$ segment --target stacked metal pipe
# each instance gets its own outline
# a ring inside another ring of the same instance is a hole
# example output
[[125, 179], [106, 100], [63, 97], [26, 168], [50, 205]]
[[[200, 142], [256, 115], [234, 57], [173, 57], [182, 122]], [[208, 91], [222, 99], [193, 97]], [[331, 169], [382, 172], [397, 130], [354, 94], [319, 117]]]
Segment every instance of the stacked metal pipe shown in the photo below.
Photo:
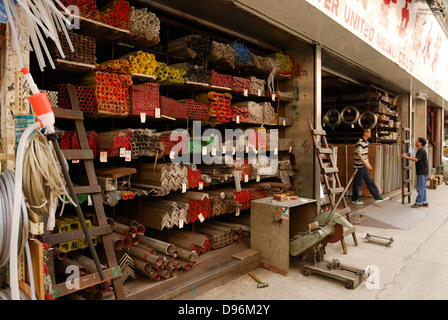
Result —
[[96, 20], [103, 23], [110, 25], [114, 27], [126, 30], [130, 30], [130, 6], [128, 1], [120, 0], [116, 0], [106, 5], [106, 7], [101, 10], [96, 12]]
[[162, 96], [160, 98], [160, 109], [161, 115], [176, 118], [187, 118], [187, 111], [186, 104], [173, 99]]
[[53, 109], [54, 108], [58, 107], [58, 91], [40, 90], [40, 92], [45, 93], [46, 93], [49, 99], [50, 103]]
[[196, 97], [196, 101], [203, 103], [208, 103], [209, 107], [209, 114], [211, 119], [222, 122], [229, 122], [232, 118], [231, 103], [232, 95], [228, 93], [223, 94], [212, 91], [205, 94], [200, 94]]
[[207, 251], [210, 250], [210, 243], [208, 237], [205, 235], [188, 231], [182, 230], [172, 230], [167, 240], [172, 243], [178, 247], [190, 251], [196, 252], [198, 255]]
[[97, 64], [96, 65], [96, 70], [103, 72], [113, 73], [124, 74], [128, 75], [130, 73], [131, 65], [130, 61], [126, 59], [113, 59], [115, 60], [111, 60]]
[[207, 36], [196, 34], [192, 34], [194, 35], [189, 35], [184, 38], [185, 42], [185, 47], [189, 49], [190, 50], [188, 50], [193, 59], [194, 58], [196, 57], [204, 59], [211, 55], [210, 54], [212, 49], [212, 40]]
[[181, 69], [185, 71], [185, 81], [196, 83], [207, 84], [209, 83], [209, 72], [206, 66], [194, 65], [190, 63], [184, 62], [186, 63], [182, 63], [171, 65], [169, 66], [177, 69]]
[[[74, 132], [64, 131], [61, 135], [60, 141], [60, 145], [61, 149], [81, 149], [76, 131]], [[86, 133], [88, 141], [89, 147], [92, 151], [95, 158], [97, 155], [98, 136], [96, 132], [94, 131], [90, 131]]]
[[174, 85], [184, 84], [185, 80], [186, 72], [185, 70], [172, 67], [163, 62], [158, 62], [157, 65], [155, 72], [156, 72], [156, 77], [158, 82], [162, 85]]
[[[65, 56], [64, 60], [85, 64], [94, 65], [96, 60], [96, 42], [95, 38], [75, 33], [71, 30], [66, 30], [72, 44], [74, 50], [72, 51], [70, 46], [64, 33], [62, 32], [58, 32], [59, 41], [63, 52]], [[53, 42], [51, 42], [49, 48], [48, 48], [52, 55], [57, 58], [62, 59], [61, 53]]]
[[146, 7], [144, 8], [138, 9], [132, 6], [130, 8], [130, 26], [129, 24], [130, 35], [134, 41], [144, 40], [145, 45], [157, 45], [160, 41], [160, 21], [155, 14], [149, 11]]
[[140, 113], [144, 113], [149, 116], [155, 116], [155, 109], [160, 107], [159, 83], [145, 83], [143, 84], [133, 85], [130, 90], [130, 101], [133, 115], [140, 115]]
[[133, 52], [123, 56], [120, 58], [129, 60], [130, 64], [130, 73], [147, 75], [157, 77], [156, 70], [158, 63], [155, 58], [154, 54], [141, 51], [137, 52]]
[[215, 71], [216, 70], [212, 70], [209, 72], [210, 78], [210, 84], [215, 86], [227, 88], [231, 89], [232, 87], [232, 77], [231, 75], [221, 74]]
[[135, 267], [134, 262], [130, 255], [124, 252], [119, 250], [115, 250], [116, 255], [118, 262], [119, 263], [122, 276], [121, 277], [123, 284], [129, 277], [135, 279], [136, 279], [135, 272]]
[[277, 117], [275, 109], [272, 106], [270, 102], [264, 102], [263, 105], [263, 123], [273, 125], [275, 125], [277, 121]]
[[248, 122], [251, 123], [263, 123], [264, 117], [264, 105], [262, 104], [257, 103], [254, 101], [246, 101], [242, 102], [238, 102], [234, 105], [238, 108], [246, 108], [249, 112], [249, 117]]
[[248, 107], [243, 107], [231, 106], [232, 114], [232, 121], [237, 122], [237, 123], [240, 122], [245, 123], [249, 122], [250, 118], [250, 112]]
[[201, 224], [196, 227], [196, 232], [207, 236], [209, 240], [211, 249], [218, 249], [233, 243], [234, 238], [234, 234], [230, 228], [219, 225], [213, 224]]
[[248, 94], [249, 93], [251, 88], [251, 83], [250, 79], [239, 77], [233, 76], [232, 79], [232, 83], [231, 87], [233, 91], [238, 92], [243, 92], [243, 94], [246, 90]]
[[212, 46], [209, 58], [212, 61], [220, 63], [224, 63], [228, 64], [232, 67], [234, 66], [235, 60], [235, 50], [231, 45], [214, 41], [212, 41]]
[[263, 96], [265, 95], [265, 87], [266, 81], [261, 79], [259, 79], [253, 76], [249, 77], [251, 84], [249, 93], [254, 95]]
[[98, 148], [99, 152], [103, 151], [107, 152], [108, 157], [116, 157], [120, 156], [120, 149], [125, 147], [125, 150], [132, 150], [132, 132], [128, 129], [122, 129], [106, 132], [101, 132], [97, 133], [98, 137]]
[[191, 165], [187, 167], [187, 172], [188, 188], [191, 189], [195, 188], [199, 188], [199, 185], [201, 182], [203, 187], [203, 184], [201, 171], [197, 169], [195, 165]]
[[234, 60], [236, 65], [247, 66], [253, 64], [252, 57], [250, 50], [247, 48], [245, 44], [237, 41], [233, 44], [234, 54]]
[[162, 199], [151, 199], [151, 201], [145, 200], [143, 206], [144, 210], [143, 223], [147, 226], [149, 226], [153, 229], [161, 230], [165, 229], [170, 229], [176, 226], [182, 226], [188, 223], [188, 203], [178, 202]]
[[263, 57], [256, 55], [252, 53], [252, 59], [255, 68], [261, 71], [272, 73], [270, 72], [277, 72], [279, 68], [279, 62], [271, 57]]
[[169, 163], [163, 164], [159, 163], [155, 165], [148, 163], [144, 163], [142, 167], [142, 171], [141, 183], [146, 185], [155, 186], [159, 187], [165, 195], [166, 194], [179, 190], [186, 189], [188, 185], [188, 174], [187, 167], [176, 164]]
[[82, 78], [80, 83], [84, 86], [95, 88], [96, 97], [98, 105], [98, 112], [104, 115], [117, 116], [125, 116], [130, 113], [129, 94], [129, 87], [132, 86], [132, 81], [129, 75], [121, 75], [102, 72], [92, 72]]
[[210, 218], [211, 204], [209, 195], [207, 193], [189, 191], [182, 193], [170, 194], [167, 199], [178, 202], [188, 203], [188, 223], [194, 222], [199, 220], [201, 222], [206, 219]]
[[184, 151], [188, 153], [188, 142], [185, 138], [184, 136], [179, 133], [175, 132], [173, 132], [169, 134], [164, 134], [162, 133], [159, 140], [163, 147], [163, 154], [172, 156], [171, 155], [172, 148], [176, 145], [180, 144], [180, 148], [177, 152], [180, 154], [184, 154]]
[[187, 117], [190, 119], [203, 119], [208, 120], [209, 118], [209, 114], [208, 105], [204, 103], [196, 102], [195, 100], [191, 99], [186, 99], [185, 101], [187, 112]]
[[279, 72], [280, 74], [288, 77], [292, 77], [294, 73], [294, 60], [289, 56], [278, 52], [267, 56], [272, 58], [278, 62]]
[[146, 156], [153, 157], [157, 156], [159, 158], [163, 155], [164, 151], [164, 146], [159, 140], [159, 135], [154, 133], [154, 130], [146, 129], [130, 129], [131, 133], [131, 146], [132, 144], [131, 152], [132, 150], [131, 157], [135, 159], [141, 156]]
[[[97, 100], [96, 97], [95, 90], [96, 89], [82, 86], [74, 86], [77, 93], [78, 100], [79, 106], [82, 111], [86, 113], [93, 113], [97, 112], [98, 108]], [[61, 108], [67, 109], [71, 109], [71, 104], [70, 99], [68, 93], [67, 84], [58, 84], [57, 86], [58, 90], [57, 95], [57, 106]]]
[[96, 2], [95, 0], [61, 0], [61, 3], [66, 7], [73, 5], [77, 6], [78, 7], [80, 16], [85, 17], [91, 19], [95, 19], [96, 17], [96, 13], [97, 9]]

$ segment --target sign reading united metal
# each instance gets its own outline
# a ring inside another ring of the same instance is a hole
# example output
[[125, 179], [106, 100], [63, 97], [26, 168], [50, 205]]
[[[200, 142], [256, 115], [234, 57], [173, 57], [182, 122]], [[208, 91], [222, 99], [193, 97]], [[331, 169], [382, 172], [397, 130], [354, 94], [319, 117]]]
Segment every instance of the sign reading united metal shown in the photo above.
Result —
[[305, 0], [377, 50], [385, 56], [396, 63], [410, 74], [445, 98], [448, 96], [448, 60], [444, 57], [448, 57], [448, 40], [442, 29], [428, 5], [424, 2], [413, 0]]

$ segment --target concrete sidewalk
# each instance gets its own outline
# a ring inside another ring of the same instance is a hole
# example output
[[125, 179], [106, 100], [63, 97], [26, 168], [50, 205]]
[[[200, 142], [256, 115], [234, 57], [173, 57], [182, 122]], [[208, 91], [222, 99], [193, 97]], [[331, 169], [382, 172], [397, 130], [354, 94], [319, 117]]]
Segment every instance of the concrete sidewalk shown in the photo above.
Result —
[[[380, 273], [380, 280], [379, 289], [369, 289], [364, 282], [354, 290], [345, 289], [341, 282], [315, 275], [306, 278], [301, 272], [303, 262], [296, 259], [291, 259], [290, 273], [286, 277], [260, 267], [252, 272], [260, 279], [270, 285], [266, 288], [258, 289], [255, 281], [248, 275], [244, 275], [232, 281], [210, 291], [195, 299], [254, 300], [261, 299], [265, 300], [326, 299], [349, 299], [380, 300], [403, 299], [407, 300], [420, 299], [448, 299], [448, 187], [444, 183], [435, 190], [428, 190], [429, 208], [421, 209], [415, 209], [409, 208], [409, 215], [415, 210], [427, 210], [427, 215], [410, 229], [406, 231], [395, 229], [386, 229], [363, 226], [357, 226], [357, 231], [359, 246], [355, 247], [351, 237], [346, 238], [348, 254], [344, 256], [339, 243], [327, 245], [325, 260], [339, 259], [341, 263], [364, 269], [368, 266], [373, 265], [378, 266]], [[387, 237], [393, 237], [394, 242], [390, 248], [373, 244], [366, 243], [363, 239], [366, 233], [370, 233]]]

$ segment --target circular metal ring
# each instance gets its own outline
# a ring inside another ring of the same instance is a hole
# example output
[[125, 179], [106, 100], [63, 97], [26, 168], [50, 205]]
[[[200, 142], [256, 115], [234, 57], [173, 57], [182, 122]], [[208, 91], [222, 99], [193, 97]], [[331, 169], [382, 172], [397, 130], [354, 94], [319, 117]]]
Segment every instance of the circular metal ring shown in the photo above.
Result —
[[[359, 118], [360, 114], [359, 110], [354, 106], [347, 106], [343, 108], [341, 112], [341, 118], [343, 123], [349, 125], [357, 123]], [[346, 113], [351, 113], [352, 111], [355, 112], [355, 116], [353, 120], [352, 121], [348, 121], [345, 119]]]
[[[326, 112], [326, 113], [323, 120], [324, 120], [324, 123], [330, 127], [337, 127], [341, 124], [342, 120], [341, 117], [341, 113], [336, 109], [331, 109]], [[337, 118], [336, 122], [332, 123], [330, 123], [330, 117], [332, 113], [336, 113], [337, 114]]]
[[[370, 111], [365, 111], [367, 112], [362, 113], [358, 120], [358, 125], [362, 128], [367, 127], [365, 128], [373, 129], [377, 124], [378, 118], [376, 114]], [[374, 122], [369, 126], [364, 126], [362, 123], [363, 118], [370, 115], [372, 118], [373, 116]]]

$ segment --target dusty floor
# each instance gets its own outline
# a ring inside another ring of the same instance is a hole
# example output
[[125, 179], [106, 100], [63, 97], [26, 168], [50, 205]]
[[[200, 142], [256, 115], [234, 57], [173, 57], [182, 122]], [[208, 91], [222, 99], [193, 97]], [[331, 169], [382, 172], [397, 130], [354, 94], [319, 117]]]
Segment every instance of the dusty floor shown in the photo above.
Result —
[[[379, 270], [379, 289], [369, 288], [364, 282], [354, 290], [345, 289], [340, 282], [315, 275], [306, 278], [301, 272], [302, 261], [291, 259], [289, 276], [283, 276], [260, 267], [252, 272], [259, 278], [270, 285], [266, 288], [258, 289], [256, 283], [249, 275], [244, 275], [222, 286], [216, 288], [196, 298], [200, 300], [211, 299], [273, 300], [280, 299], [284, 300], [303, 299], [346, 299], [379, 300], [402, 299], [408, 300], [417, 299], [448, 299], [448, 204], [447, 199], [448, 187], [444, 183], [435, 190], [428, 190], [429, 208], [413, 209], [409, 207], [409, 215], [418, 210], [427, 210], [427, 215], [408, 230], [378, 228], [369, 226], [357, 225], [357, 231], [359, 246], [355, 246], [351, 237], [346, 238], [348, 254], [343, 254], [339, 243], [327, 245], [325, 260], [339, 259], [342, 263], [364, 269], [368, 266], [377, 266]], [[387, 237], [393, 237], [394, 241], [390, 248], [368, 243], [363, 240], [366, 233], [370, 233]], [[399, 199], [390, 201], [402, 201]]]

